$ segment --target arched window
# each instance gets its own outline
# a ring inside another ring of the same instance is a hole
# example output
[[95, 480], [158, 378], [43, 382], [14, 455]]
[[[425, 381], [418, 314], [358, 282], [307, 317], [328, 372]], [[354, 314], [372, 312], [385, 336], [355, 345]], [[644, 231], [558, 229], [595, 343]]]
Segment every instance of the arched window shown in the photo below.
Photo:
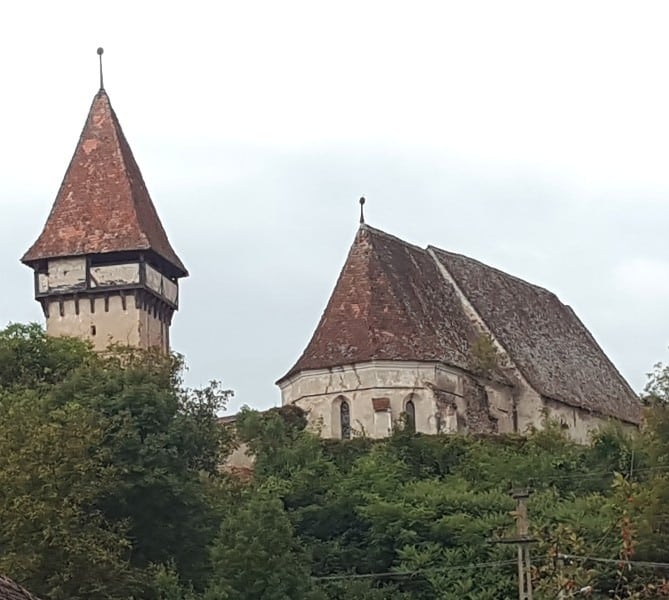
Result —
[[340, 403], [339, 411], [340, 415], [340, 423], [341, 439], [351, 439], [351, 430], [350, 407], [346, 400], [342, 399]]
[[415, 414], [415, 406], [414, 401], [411, 399], [406, 402], [405, 406], [406, 422], [406, 426], [408, 430], [414, 432], [416, 431]]

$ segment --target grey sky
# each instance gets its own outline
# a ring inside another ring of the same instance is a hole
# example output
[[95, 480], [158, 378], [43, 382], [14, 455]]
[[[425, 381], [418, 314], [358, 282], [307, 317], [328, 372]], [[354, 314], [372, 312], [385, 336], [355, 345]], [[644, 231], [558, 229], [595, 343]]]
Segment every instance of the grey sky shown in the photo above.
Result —
[[469, 255], [552, 290], [573, 307], [633, 386], [640, 389], [653, 362], [667, 358], [669, 283], [669, 143], [669, 88], [665, 74], [669, 43], [665, 30], [669, 9], [661, 2], [327, 2], [114, 2], [38, 2], [5, 8], [0, 31], [0, 52], [3, 57], [3, 93], [0, 97], [0, 209], [0, 267], [5, 283], [0, 299], [0, 322], [42, 320], [33, 298], [31, 273], [17, 261], [40, 231], [67, 166], [97, 86], [96, 46], [105, 46], [105, 85], [174, 246], [192, 274], [182, 284], [181, 309], [173, 321], [173, 347], [187, 356], [191, 385], [218, 378], [238, 392], [231, 409], [243, 404], [264, 408], [280, 401], [273, 381], [290, 368], [315, 328], [357, 228], [357, 197], [366, 195], [368, 223], [420, 245], [431, 244]]

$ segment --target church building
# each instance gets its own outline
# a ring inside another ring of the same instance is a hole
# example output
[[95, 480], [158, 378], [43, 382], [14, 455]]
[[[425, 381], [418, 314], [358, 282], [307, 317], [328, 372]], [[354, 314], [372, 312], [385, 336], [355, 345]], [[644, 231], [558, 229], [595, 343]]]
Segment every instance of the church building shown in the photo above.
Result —
[[[361, 213], [361, 225], [322, 318], [301, 357], [279, 381], [283, 405], [295, 405], [306, 411], [311, 427], [326, 438], [385, 437], [398, 425], [429, 433], [523, 433], [552, 419], [561, 424], [575, 440], [586, 441], [592, 431], [611, 418], [633, 429], [641, 423], [641, 408], [639, 399], [573, 311], [549, 291], [464, 256], [430, 246], [423, 249], [365, 224]], [[74, 336], [88, 340], [99, 350], [113, 343], [170, 351], [169, 328], [179, 302], [179, 279], [189, 274], [171, 246], [102, 82], [102, 70], [99, 85], [73, 156], [41, 234], [21, 260], [34, 270], [34, 293], [45, 314], [48, 334]]]
[[178, 280], [189, 274], [169, 242], [137, 164], [104, 88], [101, 86], [94, 98], [77, 146], [43, 230], [21, 261], [34, 270], [35, 297], [42, 307], [46, 320], [48, 334], [74, 336], [91, 341], [96, 349], [104, 349], [112, 342], [144, 348], [156, 347], [169, 351], [169, 329], [174, 311], [178, 309], [179, 295]]
[[387, 436], [398, 423], [424, 433], [525, 433], [532, 427], [541, 428], [547, 417], [560, 423], [576, 441], [586, 441], [592, 431], [612, 418], [631, 428], [640, 424], [641, 410], [639, 399], [574, 312], [549, 291], [467, 257], [430, 246], [425, 250], [365, 224], [361, 224], [326, 309], [307, 347], [292, 368], [278, 381], [284, 405], [297, 405], [307, 412], [311, 427], [327, 438], [349, 438], [357, 434], [375, 438]]

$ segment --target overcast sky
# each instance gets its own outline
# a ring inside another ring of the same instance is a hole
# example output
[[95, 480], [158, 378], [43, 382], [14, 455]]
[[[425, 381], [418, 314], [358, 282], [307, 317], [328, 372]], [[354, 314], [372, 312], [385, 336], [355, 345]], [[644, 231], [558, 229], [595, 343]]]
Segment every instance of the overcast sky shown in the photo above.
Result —
[[669, 148], [668, 5], [664, 2], [484, 2], [358, 1], [78, 2], [18, 2], [4, 7], [0, 28], [2, 91], [0, 95], [0, 270], [4, 280], [0, 301], [0, 324], [43, 320], [33, 296], [32, 272], [17, 261], [40, 232], [75, 146], [98, 83], [96, 47], [104, 45], [105, 85], [171, 240], [192, 275], [182, 283], [181, 308], [173, 321], [172, 346], [187, 357], [189, 385], [219, 379], [237, 392], [231, 410], [245, 404], [260, 408], [280, 403], [274, 381], [292, 367], [318, 321], [357, 229], [358, 197], [365, 194], [367, 222], [409, 241], [463, 253], [550, 289], [572, 306], [635, 389], [640, 390], [654, 361], [669, 359]]

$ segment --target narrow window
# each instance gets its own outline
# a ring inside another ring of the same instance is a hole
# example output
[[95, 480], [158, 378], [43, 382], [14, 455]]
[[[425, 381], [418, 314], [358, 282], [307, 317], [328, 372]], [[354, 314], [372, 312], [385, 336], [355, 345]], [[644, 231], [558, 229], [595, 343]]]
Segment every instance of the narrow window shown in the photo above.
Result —
[[408, 400], [405, 406], [406, 422], [406, 426], [409, 431], [414, 432], [416, 431], [415, 418], [415, 406], [413, 400]]
[[351, 439], [351, 433], [350, 408], [348, 402], [342, 399], [340, 406], [340, 421], [341, 439]]
[[95, 336], [96, 334], [96, 327], [95, 325], [91, 325], [90, 328], [91, 336]]

